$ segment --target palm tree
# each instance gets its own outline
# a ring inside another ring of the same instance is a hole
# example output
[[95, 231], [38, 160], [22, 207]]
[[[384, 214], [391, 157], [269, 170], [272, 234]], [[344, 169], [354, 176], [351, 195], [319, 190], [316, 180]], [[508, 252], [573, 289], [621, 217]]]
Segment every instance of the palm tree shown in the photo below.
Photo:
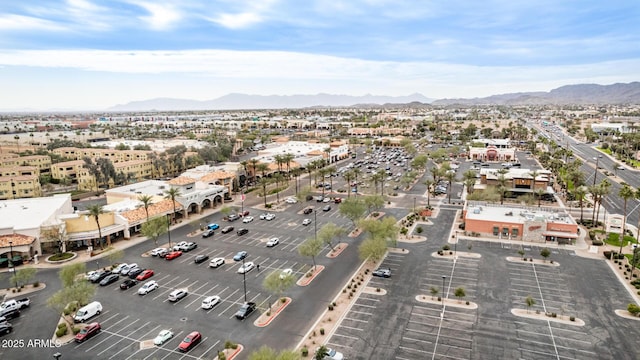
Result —
[[292, 161], [296, 158], [295, 157], [294, 155], [290, 153], [287, 153], [283, 155], [283, 159], [287, 166], [287, 171], [288, 177], [290, 176], [291, 168], [290, 169], [291, 161]]
[[506, 169], [502, 168], [497, 171], [498, 175], [499, 173], [498, 180], [498, 190], [500, 194], [500, 204], [502, 205], [508, 191], [507, 186], [506, 188], [507, 180], [505, 176], [505, 174], [509, 171]]
[[[88, 213], [88, 215], [92, 217], [95, 221], [98, 228], [99, 236], [99, 240], [101, 249], [103, 249], [102, 239], [101, 228], [99, 220], [100, 215], [105, 213], [103, 208], [102, 205], [96, 204], [94, 204], [87, 207]], [[92, 244], [95, 249], [95, 244], [96, 243]], [[110, 240], [109, 242], [108, 246], [109, 244], [110, 246]]]
[[[610, 192], [611, 183], [606, 179], [605, 179], [600, 183], [598, 185], [601, 189], [599, 193], [598, 207], [597, 208], [596, 218], [599, 219], [599, 213], [602, 202], [604, 200], [605, 196], [609, 194]], [[604, 221], [603, 223], [603, 231], [605, 226]]]
[[247, 188], [248, 180], [247, 176], [248, 162], [246, 161], [241, 161], [240, 164], [241, 165], [245, 176], [245, 180], [244, 182], [245, 188]]
[[252, 181], [255, 182], [256, 178], [256, 168], [259, 162], [259, 160], [255, 159], [250, 159], [249, 161], [248, 159], [249, 167], [253, 169], [252, 174]]
[[176, 207], [176, 198], [182, 195], [179, 188], [170, 187], [169, 189], [164, 191], [165, 196], [163, 197], [172, 201], [173, 208], [172, 219], [172, 223], [176, 222], [175, 221]]
[[331, 191], [333, 191], [333, 174], [337, 173], [335, 172], [337, 171], [335, 166], [329, 166], [328, 168], [327, 166], [328, 173], [330, 176], [330, 181]]
[[436, 183], [432, 180], [430, 179], [426, 179], [428, 180], [425, 180], [424, 185], [426, 185], [427, 189], [427, 193], [426, 191], [427, 197], [427, 206], [430, 206], [430, 198], [431, 190], [432, 186]]
[[266, 208], [267, 204], [266, 198], [267, 194], [266, 188], [270, 181], [269, 179], [265, 177], [261, 177], [259, 181], [258, 180], [259, 185], [261, 185], [263, 189], [263, 192], [264, 204]]
[[[354, 176], [354, 180], [356, 184], [356, 188], [357, 190], [358, 175], [362, 173], [361, 172], [360, 168], [355, 168], [351, 170]], [[356, 198], [357, 196], [357, 191], [355, 194]]]
[[585, 197], [587, 193], [587, 188], [584, 186], [579, 186], [575, 188], [574, 189], [573, 194], [576, 199], [578, 201], [580, 209], [580, 221], [581, 225], [584, 222], [583, 217], [583, 209]]
[[448, 202], [451, 203], [451, 192], [452, 182], [457, 181], [455, 172], [451, 171], [447, 171], [445, 175], [446, 180], [447, 179], [449, 187], [448, 188]]
[[145, 210], [146, 216], [146, 222], [150, 221], [149, 220], [149, 212], [148, 210], [152, 202], [153, 197], [149, 195], [145, 194], [138, 196], [138, 200], [142, 203]]
[[280, 190], [279, 187], [279, 183], [284, 180], [284, 176], [280, 173], [277, 173], [272, 176], [272, 177], [276, 184], [276, 190], [277, 202], [279, 205], [279, 194]]
[[528, 173], [532, 177], [531, 186], [530, 188], [533, 193], [535, 189], [535, 184], [537, 176], [540, 174], [537, 170], [534, 170]]
[[[324, 181], [324, 179], [326, 175], [330, 174], [330, 169], [328, 168], [322, 168], [318, 170], [318, 172], [324, 183]], [[324, 199], [325, 191], [325, 187], [323, 183], [322, 190], [322, 196]]]
[[543, 195], [547, 192], [543, 189], [536, 189], [534, 192], [535, 195], [537, 199], [538, 203], [538, 207], [541, 207], [541, 203], [542, 195]]
[[278, 172], [281, 172], [282, 170], [282, 166], [284, 163], [285, 162], [282, 155], [277, 154], [273, 156], [274, 160], [276, 163], [278, 167]]
[[350, 171], [345, 171], [342, 176], [346, 182], [347, 184], [347, 195], [348, 199], [350, 197], [351, 189], [351, 181], [353, 178], [353, 173], [349, 170]]
[[633, 189], [627, 184], [624, 182], [622, 187], [619, 191], [618, 196], [622, 198], [624, 201], [623, 211], [624, 215], [623, 216], [622, 227], [619, 242], [620, 240], [620, 245], [619, 254], [622, 254], [622, 249], [624, 242], [625, 229], [627, 214], [627, 204], [629, 199], [633, 198], [635, 194]]

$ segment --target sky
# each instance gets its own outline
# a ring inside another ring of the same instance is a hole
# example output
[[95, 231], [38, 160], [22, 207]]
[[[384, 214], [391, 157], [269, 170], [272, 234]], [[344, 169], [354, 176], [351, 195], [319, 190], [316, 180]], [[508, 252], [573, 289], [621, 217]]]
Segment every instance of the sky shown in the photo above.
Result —
[[118, 104], [163, 97], [199, 100], [211, 100], [230, 93], [281, 95], [329, 93], [359, 96], [366, 94], [400, 96], [418, 93], [430, 98], [468, 98], [523, 91], [547, 91], [563, 85], [586, 83], [607, 84], [640, 81], [640, 2], [636, 0], [295, 0], [37, 0], [19, 1], [1, 0], [0, 10], [0, 111], [102, 110]]

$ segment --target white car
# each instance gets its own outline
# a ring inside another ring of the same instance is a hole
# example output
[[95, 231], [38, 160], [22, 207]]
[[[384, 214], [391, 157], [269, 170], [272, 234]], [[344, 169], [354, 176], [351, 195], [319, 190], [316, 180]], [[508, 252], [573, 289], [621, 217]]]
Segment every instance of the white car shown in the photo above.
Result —
[[[324, 360], [343, 360], [345, 356], [341, 353], [333, 349], [325, 347], [326, 351], [323, 357], [321, 358]], [[317, 353], [319, 349], [315, 351]], [[314, 357], [317, 358], [319, 357]]]
[[212, 259], [209, 264], [209, 267], [214, 268], [216, 268], [224, 264], [226, 259], [218, 257], [213, 259]]
[[240, 267], [237, 272], [237, 273], [242, 274], [244, 274], [252, 270], [255, 266], [256, 265], [252, 262], [247, 262], [240, 266]]
[[279, 238], [275, 237], [270, 239], [269, 239], [266, 244], [267, 247], [271, 247], [275, 246], [279, 244]]
[[171, 330], [161, 330], [154, 340], [154, 344], [158, 346], [162, 345], [163, 344], [174, 336], [173, 332], [169, 331]]
[[293, 271], [291, 268], [283, 269], [280, 275], [280, 279], [282, 280], [292, 275]]
[[99, 271], [91, 271], [87, 272], [84, 276], [84, 277], [86, 280], [90, 280], [91, 277], [96, 275]]
[[172, 249], [175, 251], [179, 251], [181, 250], [188, 245], [188, 242], [184, 241], [182, 241], [174, 245]]
[[302, 225], [306, 226], [307, 225], [311, 224], [312, 220], [311, 222], [311, 219], [307, 218], [303, 220]]
[[290, 197], [286, 199], [285, 202], [289, 204], [295, 204], [297, 203], [297, 199]]
[[153, 280], [151, 280], [142, 285], [143, 286], [139, 288], [138, 293], [140, 295], [145, 295], [154, 290], [158, 288], [159, 286], [157, 282]]
[[268, 213], [267, 213], [262, 213], [264, 214], [260, 214], [259, 218], [261, 219], [259, 220], [265, 220], [268, 214], [269, 215]]
[[208, 296], [202, 301], [201, 308], [207, 310], [211, 309], [216, 305], [221, 302], [221, 298], [218, 296]]
[[265, 220], [270, 221], [274, 219], [275, 219], [275, 214], [270, 213], [265, 216]]
[[327, 197], [326, 196], [323, 200], [323, 203], [327, 203], [331, 202], [331, 198]]
[[150, 255], [154, 256], [158, 256], [162, 253], [167, 251], [167, 249], [165, 248], [160, 247], [153, 249], [150, 253]]
[[180, 300], [188, 295], [188, 291], [185, 289], [175, 289], [177, 290], [173, 290], [168, 296], [168, 300], [172, 302], [176, 302]]
[[120, 271], [121, 276], [122, 275], [126, 275], [132, 270], [139, 267], [137, 263], [126, 264]]
[[120, 274], [120, 273], [124, 267], [128, 265], [129, 264], [123, 263], [115, 267], [112, 271], [113, 274]]
[[254, 217], [252, 216], [247, 216], [243, 218], [243, 223], [248, 223], [253, 221], [254, 219]]

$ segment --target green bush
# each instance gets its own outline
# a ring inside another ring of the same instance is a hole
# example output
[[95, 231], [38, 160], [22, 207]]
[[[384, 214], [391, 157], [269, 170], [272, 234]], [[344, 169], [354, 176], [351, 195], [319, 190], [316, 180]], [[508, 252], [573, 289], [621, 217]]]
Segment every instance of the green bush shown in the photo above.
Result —
[[570, 321], [573, 321], [571, 322], [575, 321], [575, 316], [570, 316], [569, 320], [570, 318]]
[[446, 244], [441, 248], [444, 250], [450, 250], [450, 246], [447, 244]]
[[57, 327], [58, 329], [65, 328], [66, 328], [67, 324], [66, 326], [66, 323], [61, 323], [60, 324], [59, 323]]
[[627, 309], [632, 315], [637, 316], [640, 312], [640, 306], [639, 306], [634, 303], [629, 303]]
[[59, 328], [55, 333], [57, 337], [61, 337], [65, 335], [66, 335], [67, 331], [66, 325], [64, 328]]
[[48, 258], [48, 260], [53, 261], [59, 261], [68, 259], [72, 257], [73, 257], [73, 253], [66, 252], [64, 253], [58, 253], [53, 255]]
[[416, 228], [416, 232], [419, 234], [421, 234], [423, 232], [423, 228], [419, 226]]
[[218, 360], [226, 360], [226, 354], [225, 356], [224, 352], [219, 352], [218, 355]]
[[81, 330], [81, 328], [77, 326], [74, 326], [73, 329], [73, 333], [74, 335], [78, 334]]

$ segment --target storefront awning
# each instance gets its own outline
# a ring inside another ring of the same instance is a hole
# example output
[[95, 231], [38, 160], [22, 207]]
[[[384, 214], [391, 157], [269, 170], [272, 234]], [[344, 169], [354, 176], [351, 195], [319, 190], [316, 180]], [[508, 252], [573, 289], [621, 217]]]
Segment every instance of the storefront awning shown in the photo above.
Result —
[[577, 238], [578, 236], [577, 234], [569, 233], [570, 232], [552, 231], [547, 231], [543, 232], [544, 237], [545, 236], [552, 236], [558, 238]]

